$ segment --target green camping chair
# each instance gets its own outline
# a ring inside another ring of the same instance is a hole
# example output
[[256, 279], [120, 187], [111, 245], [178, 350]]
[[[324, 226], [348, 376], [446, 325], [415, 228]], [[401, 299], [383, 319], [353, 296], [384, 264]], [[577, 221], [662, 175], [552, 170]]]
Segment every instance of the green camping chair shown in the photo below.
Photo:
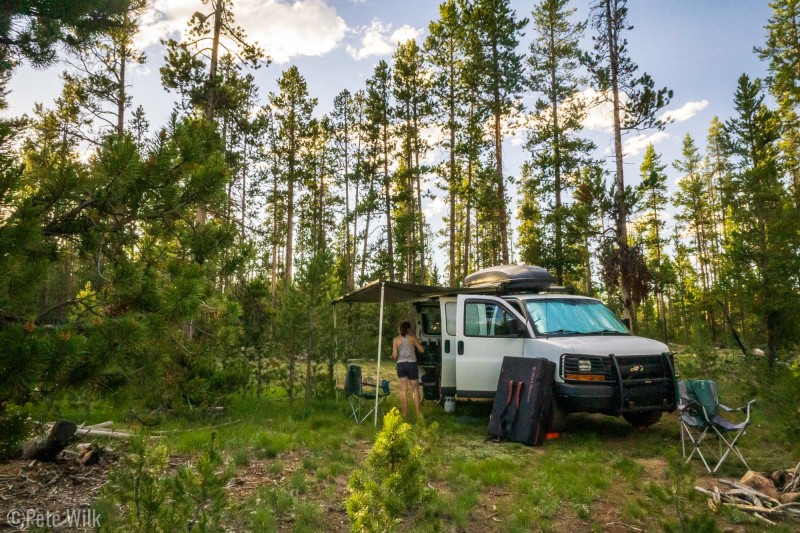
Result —
[[[731, 453], [735, 456], [749, 469], [746, 461], [740, 451], [737, 444], [750, 422], [750, 409], [755, 399], [738, 408], [731, 408], [719, 403], [716, 382], [709, 380], [686, 380], [678, 383], [678, 392], [682, 450], [687, 463], [697, 454], [709, 472], [714, 474]], [[745, 412], [745, 420], [737, 423], [730, 422], [721, 416], [721, 412]], [[703, 451], [716, 460], [710, 465]], [[716, 449], [706, 441], [717, 439]], [[692, 449], [687, 457], [687, 448]]]
[[351, 415], [358, 425], [364, 421], [373, 413], [376, 408], [376, 393], [377, 395], [377, 408], [383, 412], [383, 403], [389, 394], [388, 382], [384, 380], [379, 387], [371, 383], [365, 383], [362, 379], [362, 374], [361, 367], [357, 365], [349, 365], [345, 379], [344, 391], [349, 403], [351, 411]]

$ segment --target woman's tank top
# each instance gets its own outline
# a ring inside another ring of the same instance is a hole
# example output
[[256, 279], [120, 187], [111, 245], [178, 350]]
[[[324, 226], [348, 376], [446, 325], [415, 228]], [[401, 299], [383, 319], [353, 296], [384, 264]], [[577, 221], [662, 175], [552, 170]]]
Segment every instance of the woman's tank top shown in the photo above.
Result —
[[406, 362], [417, 362], [415, 346], [407, 336], [405, 337], [401, 337], [401, 342], [398, 348], [398, 356], [397, 363]]

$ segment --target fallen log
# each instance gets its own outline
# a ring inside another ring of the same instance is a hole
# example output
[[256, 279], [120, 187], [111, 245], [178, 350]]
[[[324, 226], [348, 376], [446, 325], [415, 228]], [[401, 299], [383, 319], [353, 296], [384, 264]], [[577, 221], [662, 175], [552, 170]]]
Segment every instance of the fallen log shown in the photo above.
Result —
[[65, 421], [57, 421], [49, 429], [48, 434], [44, 437], [39, 437], [29, 441], [24, 445], [23, 450], [22, 458], [26, 460], [32, 459], [49, 462], [55, 461], [59, 453], [71, 443], [76, 433], [77, 427], [73, 422]]
[[126, 432], [120, 431], [99, 429], [85, 428], [77, 428], [76, 434], [80, 435], [89, 436], [105, 437], [109, 438], [126, 439], [132, 438], [133, 434]]
[[81, 428], [95, 429], [112, 428], [114, 427], [114, 422], [112, 421], [108, 421], [104, 422], [87, 426], [82, 425]]

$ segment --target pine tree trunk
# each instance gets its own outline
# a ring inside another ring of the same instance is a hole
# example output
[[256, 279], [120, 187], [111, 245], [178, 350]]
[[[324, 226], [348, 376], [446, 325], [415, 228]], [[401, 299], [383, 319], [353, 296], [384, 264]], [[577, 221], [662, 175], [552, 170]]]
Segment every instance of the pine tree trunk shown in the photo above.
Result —
[[385, 206], [387, 241], [388, 264], [389, 276], [390, 281], [394, 281], [395, 277], [394, 272], [394, 250], [391, 206], [391, 192], [388, 165], [389, 151], [388, 118], [385, 114], [382, 134], [383, 144], [383, 161], [384, 171], [383, 178], [384, 186]]
[[[366, 269], [366, 264], [369, 236], [369, 230], [372, 210], [368, 209], [366, 214], [364, 239], [363, 246], [363, 251], [361, 261], [360, 278], [364, 280]], [[368, 198], [372, 198], [374, 187], [374, 175], [370, 174], [370, 178], [368, 194]]]
[[623, 317], [631, 331], [635, 333], [634, 324], [635, 319], [630, 287], [630, 252], [628, 243], [627, 220], [627, 207], [625, 201], [623, 154], [622, 146], [620, 89], [618, 78], [618, 47], [617, 38], [612, 25], [611, 0], [605, 0], [607, 28], [609, 47], [609, 56], [611, 75], [610, 83], [613, 108], [614, 151], [616, 167], [615, 181], [616, 231], [617, 246], [619, 250], [620, 272], [620, 294], [622, 302]]
[[[414, 162], [414, 173], [416, 178], [417, 206], [417, 215], [420, 255], [420, 282], [424, 284], [427, 283], [427, 277], [425, 253], [426, 251], [425, 236], [424, 219], [422, 209], [422, 200], [421, 181], [419, 160], [420, 156], [420, 151], [419, 144], [415, 139]], [[418, 125], [415, 117], [414, 131], [418, 132]]]
[[291, 285], [293, 274], [293, 254], [294, 226], [293, 222], [294, 218], [294, 192], [296, 164], [295, 158], [296, 152], [296, 141], [294, 128], [289, 132], [290, 142], [287, 181], [287, 232], [284, 280], [284, 284], [287, 289]]
[[505, 195], [505, 181], [503, 173], [502, 156], [501, 114], [498, 111], [495, 115], [495, 122], [494, 126], [495, 138], [496, 174], [498, 190], [497, 189], [499, 231], [501, 250], [501, 259], [503, 264], [509, 264], [508, 228]]
[[246, 235], [245, 231], [246, 225], [246, 211], [247, 203], [246, 205], [247, 187], [247, 171], [248, 167], [247, 154], [247, 135], [245, 134], [243, 138], [243, 160], [242, 175], [241, 220], [241, 237], [244, 242]]
[[349, 227], [349, 223], [351, 214], [350, 207], [350, 190], [349, 167], [349, 118], [347, 105], [344, 105], [344, 174], [345, 196], [345, 217], [344, 221], [345, 235], [345, 251], [344, 255], [346, 264], [346, 285], [348, 289], [353, 288], [352, 240]]
[[117, 135], [119, 139], [123, 138], [125, 132], [124, 127], [124, 120], [126, 100], [125, 80], [126, 70], [127, 48], [123, 43], [120, 48], [120, 62], [119, 83], [117, 101]]
[[[455, 219], [456, 215], [456, 202], [455, 153], [455, 131], [451, 126], [450, 135], [449, 179], [449, 255], [448, 285], [452, 287], [455, 287], [456, 259], [456, 238], [455, 233], [456, 223]], [[451, 125], [453, 118], [453, 111], [451, 105]]]
[[[553, 133], [552, 137], [554, 182], [555, 206], [555, 246], [556, 280], [558, 285], [564, 285], [563, 236], [563, 222], [561, 214], [562, 196], [562, 187], [561, 137], [559, 127], [558, 100], [557, 95], [557, 65], [553, 61], [550, 71], [550, 95], [552, 111]], [[549, 26], [550, 32], [550, 50], [555, 50], [556, 45], [553, 24]]]
[[469, 276], [470, 260], [471, 230], [471, 208], [473, 196], [472, 184], [473, 166], [472, 158], [469, 159], [467, 171], [467, 180], [465, 226], [464, 238], [463, 277]]

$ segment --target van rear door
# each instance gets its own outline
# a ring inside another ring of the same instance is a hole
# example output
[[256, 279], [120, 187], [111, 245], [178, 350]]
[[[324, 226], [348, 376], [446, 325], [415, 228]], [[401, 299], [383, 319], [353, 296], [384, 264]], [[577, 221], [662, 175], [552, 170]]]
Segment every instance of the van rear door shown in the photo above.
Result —
[[456, 335], [456, 380], [457, 394], [462, 397], [494, 397], [504, 356], [523, 356], [525, 337], [525, 322], [522, 316], [505, 301], [496, 297], [461, 294], [457, 298]]
[[457, 299], [454, 297], [441, 297], [440, 301], [442, 321], [442, 332], [441, 369], [440, 384], [442, 396], [453, 396], [456, 392], [456, 334], [457, 312]]

